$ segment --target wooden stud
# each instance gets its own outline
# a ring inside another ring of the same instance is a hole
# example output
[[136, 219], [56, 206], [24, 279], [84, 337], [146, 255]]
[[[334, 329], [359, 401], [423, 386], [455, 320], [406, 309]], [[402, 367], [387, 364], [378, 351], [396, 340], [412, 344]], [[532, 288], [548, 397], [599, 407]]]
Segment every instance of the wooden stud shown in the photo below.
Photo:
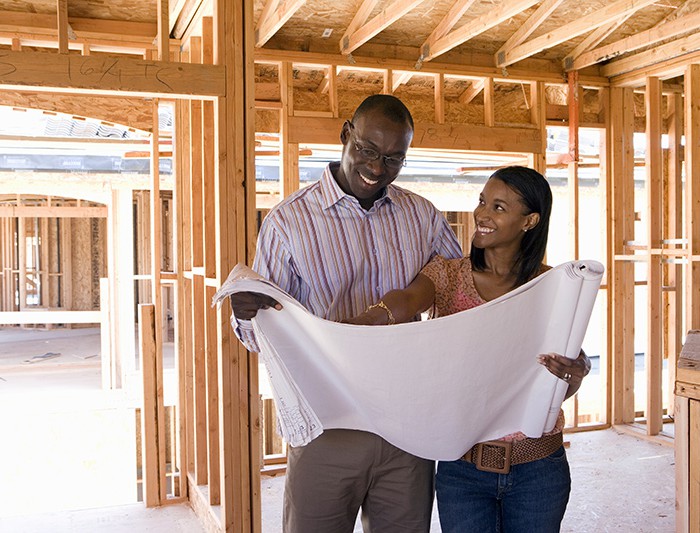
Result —
[[686, 330], [700, 329], [700, 299], [698, 295], [700, 290], [700, 262], [693, 257], [700, 254], [700, 64], [688, 65], [685, 77], [685, 106], [686, 110], [685, 127], [685, 174], [686, 178], [685, 193], [685, 211], [688, 260], [685, 277], [686, 281], [685, 293], [686, 301]]
[[676, 416], [674, 422], [675, 479], [676, 522], [676, 532], [691, 532], [689, 521], [690, 513], [690, 500], [689, 496], [690, 480], [690, 412], [690, 400], [686, 397], [676, 395], [674, 409]]
[[487, 78], [484, 83], [484, 124], [488, 127], [495, 127], [495, 91], [493, 78]]
[[[668, 239], [682, 239], [683, 229], [682, 206], [683, 198], [682, 165], [683, 167], [681, 139], [683, 134], [683, 98], [681, 94], [668, 95], [668, 105], [671, 112], [668, 121], [668, 135], [669, 143], [667, 172], [665, 181], [667, 185], [664, 206], [664, 224], [665, 234]], [[668, 360], [669, 384], [675, 384], [676, 368], [682, 345], [683, 333], [683, 266], [679, 264], [669, 264], [667, 268], [667, 277], [664, 284], [673, 288], [673, 292], [667, 293], [666, 352]], [[669, 386], [668, 404], [671, 408], [674, 404], [674, 386]], [[672, 408], [669, 414], [673, 415]]]
[[657, 435], [663, 427], [662, 394], [662, 362], [663, 358], [662, 319], [662, 282], [661, 255], [652, 251], [660, 247], [663, 236], [662, 203], [662, 152], [661, 145], [662, 123], [662, 106], [661, 81], [657, 78], [648, 78], [646, 86], [646, 129], [647, 143], [646, 158], [647, 180], [647, 229], [648, 233], [647, 252], [648, 336], [645, 354], [645, 363], [647, 378], [647, 401], [646, 405], [647, 435]]
[[530, 87], [530, 101], [531, 123], [539, 129], [540, 135], [540, 148], [539, 153], [532, 153], [531, 160], [531, 166], [543, 175], [547, 174], [546, 173], [547, 131], [546, 130], [546, 105], [545, 86], [544, 82], [531, 82]]
[[[140, 304], [138, 308], [139, 312], [139, 339], [143, 385], [143, 403], [141, 411], [142, 465], [142, 476], [144, 487], [143, 496], [146, 507], [155, 507], [160, 505], [163, 500], [161, 496], [160, 486], [161, 472], [164, 476], [164, 471], [160, 471], [159, 428], [157, 400], [158, 396], [158, 373], [157, 366], [158, 354], [156, 337], [158, 329], [155, 325], [155, 304]], [[162, 380], [160, 393], [162, 396]]]
[[169, 4], [168, 0], [157, 0], [157, 25], [158, 29], [157, 38], [157, 57], [158, 61], [167, 62], [170, 60], [170, 47], [169, 34], [170, 30], [169, 17]]
[[568, 85], [567, 100], [569, 115], [569, 155], [570, 161], [568, 165], [568, 186], [570, 205], [570, 215], [569, 226], [571, 233], [569, 238], [572, 248], [571, 259], [575, 260], [579, 258], [579, 178], [578, 174], [579, 158], [579, 128], [581, 97], [581, 91], [577, 71], [568, 73]]
[[281, 98], [283, 106], [280, 112], [280, 159], [282, 180], [280, 180], [282, 197], [286, 197], [299, 189], [298, 157], [299, 143], [291, 141], [291, 124], [294, 113], [294, 92], [292, 83], [293, 75], [291, 63], [285, 62], [280, 65], [279, 73]]
[[434, 87], [435, 109], [435, 122], [439, 124], [445, 124], [445, 110], [444, 87], [444, 74], [434, 74]]
[[56, 0], [57, 4], [57, 22], [58, 46], [60, 54], [68, 54], [69, 27], [68, 24], [68, 0]]
[[697, 438], [700, 433], [700, 401], [696, 400], [690, 400], [689, 405], [689, 422], [688, 433], [690, 437], [688, 454], [689, 464], [689, 514], [688, 519], [689, 529], [689, 533], [700, 533], [700, 445]]

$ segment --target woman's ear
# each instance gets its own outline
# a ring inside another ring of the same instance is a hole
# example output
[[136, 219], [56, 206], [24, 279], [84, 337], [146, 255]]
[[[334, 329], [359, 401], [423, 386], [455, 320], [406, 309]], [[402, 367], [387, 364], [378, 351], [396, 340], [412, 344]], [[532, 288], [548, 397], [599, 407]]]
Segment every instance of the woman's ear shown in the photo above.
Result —
[[536, 227], [540, 220], [540, 214], [538, 213], [531, 213], [526, 217], [527, 219], [526, 224], [523, 229], [526, 231], [532, 230], [535, 226]]

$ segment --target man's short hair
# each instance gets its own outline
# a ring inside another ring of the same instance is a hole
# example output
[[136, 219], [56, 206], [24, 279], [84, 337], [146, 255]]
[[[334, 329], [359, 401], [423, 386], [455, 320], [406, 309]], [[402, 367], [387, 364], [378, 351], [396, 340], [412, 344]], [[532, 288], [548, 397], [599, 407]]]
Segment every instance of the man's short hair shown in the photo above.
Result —
[[408, 124], [413, 131], [414, 123], [411, 113], [402, 101], [393, 95], [377, 94], [368, 97], [359, 105], [354, 114], [352, 120], [354, 122], [362, 116], [372, 111], [379, 111], [394, 122], [401, 124]]

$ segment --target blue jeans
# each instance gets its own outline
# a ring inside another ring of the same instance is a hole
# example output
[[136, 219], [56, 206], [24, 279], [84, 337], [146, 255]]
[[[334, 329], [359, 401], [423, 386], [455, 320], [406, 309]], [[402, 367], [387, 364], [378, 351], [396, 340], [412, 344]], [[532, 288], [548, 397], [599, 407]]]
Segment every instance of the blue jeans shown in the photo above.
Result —
[[472, 463], [460, 460], [448, 462], [439, 462], [436, 480], [437, 499], [440, 523], [443, 533], [483, 533], [487, 532], [526, 533], [536, 532], [540, 533], [559, 532], [569, 497], [571, 482], [570, 473], [564, 446], [549, 456], [539, 460], [512, 466], [508, 474], [479, 471]]

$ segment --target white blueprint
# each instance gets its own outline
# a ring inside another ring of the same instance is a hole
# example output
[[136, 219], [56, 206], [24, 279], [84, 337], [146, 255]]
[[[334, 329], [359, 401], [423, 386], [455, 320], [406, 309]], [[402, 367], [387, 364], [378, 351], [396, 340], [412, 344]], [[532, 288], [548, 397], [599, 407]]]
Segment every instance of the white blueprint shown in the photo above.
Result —
[[261, 310], [253, 322], [263, 361], [268, 371], [283, 438], [294, 446], [305, 445], [325, 429], [344, 428], [371, 431], [407, 452], [430, 459], [455, 460], [475, 444], [519, 431], [533, 438], [553, 429], [567, 386], [535, 361], [537, 354], [555, 352], [575, 358], [579, 352], [604, 269], [596, 260], [564, 263], [498, 299], [457, 314], [427, 321], [389, 326], [360, 326], [331, 322], [312, 315], [301, 304], [244, 265], [237, 265], [215, 297], [216, 302], [235, 292], [251, 291], [269, 294], [283, 305], [283, 310]]

